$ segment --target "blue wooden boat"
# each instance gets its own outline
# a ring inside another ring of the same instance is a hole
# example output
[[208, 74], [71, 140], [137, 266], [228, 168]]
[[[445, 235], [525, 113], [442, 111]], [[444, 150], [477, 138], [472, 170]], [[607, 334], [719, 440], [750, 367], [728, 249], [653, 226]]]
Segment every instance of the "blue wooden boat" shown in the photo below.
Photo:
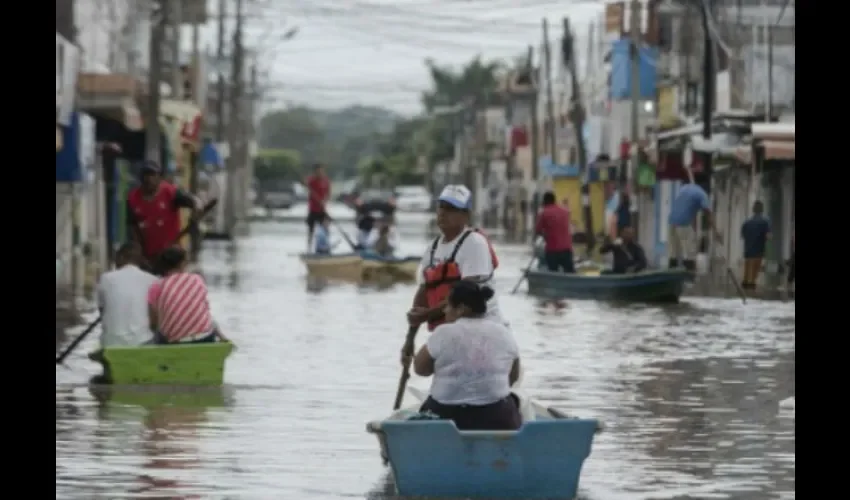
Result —
[[528, 293], [535, 296], [554, 299], [582, 299], [639, 302], [677, 303], [684, 290], [685, 284], [692, 274], [682, 269], [653, 270], [630, 274], [584, 274], [580, 273], [574, 274], [538, 270], [526, 270], [526, 276], [528, 283]]
[[416, 412], [416, 408], [401, 409], [385, 420], [369, 423], [366, 430], [378, 436], [383, 456], [391, 467], [399, 495], [432, 498], [450, 497], [457, 498], [516, 499], [536, 500], [572, 499], [576, 497], [583, 462], [590, 454], [594, 435], [602, 427], [597, 420], [571, 418], [558, 411], [533, 404], [533, 414], [518, 431], [459, 431], [450, 420], [407, 420]]

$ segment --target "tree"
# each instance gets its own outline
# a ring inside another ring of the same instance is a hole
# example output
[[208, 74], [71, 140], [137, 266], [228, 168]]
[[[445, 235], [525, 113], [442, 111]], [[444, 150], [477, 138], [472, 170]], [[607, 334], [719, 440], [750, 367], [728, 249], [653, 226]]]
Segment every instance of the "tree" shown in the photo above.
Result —
[[254, 161], [254, 175], [261, 189], [273, 189], [278, 188], [285, 184], [300, 180], [302, 171], [300, 154], [296, 151], [283, 149], [267, 149], [260, 150]]
[[[489, 105], [498, 103], [499, 95], [497, 91], [501, 76], [505, 69], [504, 63], [497, 61], [483, 62], [478, 56], [458, 70], [437, 65], [433, 60], [425, 60], [432, 79], [432, 89], [422, 95], [423, 104], [430, 113], [435, 111], [438, 106], [452, 106], [467, 104], [483, 108]], [[454, 154], [454, 141], [462, 126], [464, 117], [456, 115], [442, 115], [436, 117], [430, 129], [429, 137], [428, 164], [432, 165], [438, 162], [450, 159]]]

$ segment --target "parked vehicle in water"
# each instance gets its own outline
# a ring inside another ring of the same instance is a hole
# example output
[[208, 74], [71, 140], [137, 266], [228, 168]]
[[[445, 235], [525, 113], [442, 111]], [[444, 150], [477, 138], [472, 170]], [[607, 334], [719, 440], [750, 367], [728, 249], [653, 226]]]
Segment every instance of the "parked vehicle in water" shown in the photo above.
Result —
[[287, 209], [293, 206], [296, 201], [296, 194], [292, 183], [284, 183], [271, 186], [264, 186], [258, 194], [258, 196], [256, 204], [264, 207], [267, 209]]
[[398, 186], [395, 190], [397, 210], [408, 212], [426, 212], [431, 210], [432, 206], [432, 196], [424, 186], [410, 185], [406, 186]]

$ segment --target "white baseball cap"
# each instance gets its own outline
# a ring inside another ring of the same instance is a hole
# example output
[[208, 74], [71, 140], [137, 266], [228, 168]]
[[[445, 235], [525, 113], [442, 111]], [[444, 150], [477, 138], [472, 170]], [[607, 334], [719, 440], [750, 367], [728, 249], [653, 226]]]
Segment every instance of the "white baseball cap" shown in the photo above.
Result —
[[438, 199], [438, 201], [447, 203], [456, 208], [463, 210], [470, 210], [472, 207], [472, 195], [469, 189], [463, 185], [447, 185], [442, 191]]

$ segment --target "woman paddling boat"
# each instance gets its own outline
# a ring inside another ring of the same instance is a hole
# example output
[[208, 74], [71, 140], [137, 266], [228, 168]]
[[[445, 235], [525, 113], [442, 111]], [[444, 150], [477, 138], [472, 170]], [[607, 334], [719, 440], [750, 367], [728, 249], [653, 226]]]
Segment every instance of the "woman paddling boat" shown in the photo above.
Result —
[[523, 424], [517, 400], [511, 396], [511, 386], [519, 379], [520, 365], [518, 346], [510, 330], [504, 325], [486, 317], [487, 301], [493, 297], [493, 289], [467, 281], [459, 281], [453, 285], [444, 310], [445, 323], [437, 327], [413, 360], [414, 370], [420, 376], [433, 376], [430, 394], [419, 410], [423, 413], [430, 412], [442, 419], [452, 420], [459, 430], [516, 430]]

